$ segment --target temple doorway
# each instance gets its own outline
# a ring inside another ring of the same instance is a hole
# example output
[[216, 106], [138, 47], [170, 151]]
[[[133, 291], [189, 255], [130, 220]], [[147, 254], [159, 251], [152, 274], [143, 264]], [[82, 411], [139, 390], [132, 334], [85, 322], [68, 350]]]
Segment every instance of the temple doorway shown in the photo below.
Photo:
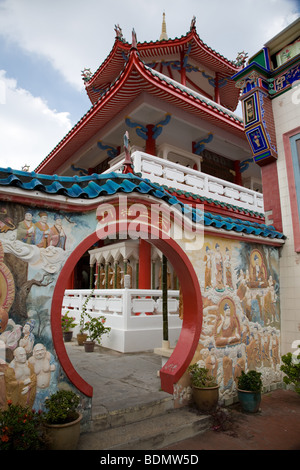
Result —
[[[172, 395], [174, 385], [180, 378], [187, 368], [193, 356], [199, 340], [202, 324], [202, 299], [198, 279], [188, 256], [173, 238], [150, 238], [151, 230], [150, 225], [144, 224], [141, 231], [141, 237], [162, 252], [172, 265], [177, 275], [181, 287], [184, 310], [181, 332], [173, 352], [169, 359], [160, 370], [161, 390]], [[64, 294], [66, 287], [66, 280], [82, 256], [100, 239], [105, 238], [109, 234], [116, 233], [120, 234], [122, 230], [127, 230], [129, 222], [122, 221], [122, 225], [116, 224], [109, 226], [103, 234], [98, 230], [90, 235], [77, 246], [65, 263], [59, 276], [54, 290], [51, 311], [51, 324], [54, 346], [59, 360], [64, 371], [73, 384], [83, 393], [89, 397], [93, 397], [93, 388], [75, 369], [67, 353], [61, 332], [61, 311]]]

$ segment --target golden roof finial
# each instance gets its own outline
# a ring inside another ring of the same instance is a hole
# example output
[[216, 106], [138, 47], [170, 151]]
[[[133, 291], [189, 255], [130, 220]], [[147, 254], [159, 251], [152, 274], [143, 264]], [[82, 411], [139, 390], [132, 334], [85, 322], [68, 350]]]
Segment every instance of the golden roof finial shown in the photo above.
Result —
[[166, 30], [165, 13], [164, 11], [163, 16], [162, 27], [162, 31], [160, 36], [160, 40], [168, 40], [168, 36]]

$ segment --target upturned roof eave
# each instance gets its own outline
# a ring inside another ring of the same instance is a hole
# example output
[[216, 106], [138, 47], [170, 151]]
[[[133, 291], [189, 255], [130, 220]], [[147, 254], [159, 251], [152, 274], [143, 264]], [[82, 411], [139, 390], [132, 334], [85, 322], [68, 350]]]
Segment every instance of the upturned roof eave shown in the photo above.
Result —
[[[85, 84], [85, 88], [89, 98], [93, 104], [95, 102], [93, 90], [93, 87], [97, 86], [97, 79], [102, 75], [104, 70], [108, 68], [112, 62], [113, 58], [116, 56], [118, 51], [126, 50], [129, 51], [131, 46], [127, 43], [125, 43], [116, 37], [112, 48], [110, 52], [106, 58], [101, 64], [96, 71]], [[122, 66], [120, 69], [120, 72], [124, 67], [124, 60]], [[125, 48], [122, 48], [121, 45], [125, 46]]]
[[[242, 121], [234, 118], [234, 114], [222, 107], [200, 95], [195, 93], [188, 93], [187, 90], [183, 90], [180, 84], [175, 85], [168, 79], [164, 80], [159, 73], [156, 73], [149, 69], [139, 58], [139, 54], [135, 49], [131, 49], [130, 57], [121, 74], [111, 86], [109, 90], [95, 103], [81, 119], [46, 157], [37, 167], [35, 171], [38, 173], [53, 173], [66, 161], [71, 157], [74, 151], [65, 151], [70, 142], [82, 133], [87, 125], [91, 122], [110, 100], [114, 98], [120, 91], [130, 76], [133, 70], [138, 71], [140, 76], [149, 84], [154, 87], [160, 86], [162, 91], [167, 98], [168, 93], [176, 97], [177, 101], [194, 106], [194, 108], [211, 120], [213, 119], [217, 125], [222, 126], [244, 138], [244, 127]], [[88, 134], [86, 140], [87, 142], [92, 135]], [[129, 96], [128, 102], [132, 101], [133, 97]], [[141, 93], [138, 89], [135, 93]], [[57, 157], [61, 153], [60, 159]]]
[[[195, 28], [192, 28], [186, 35], [173, 39], [168, 39], [139, 43], [137, 43], [137, 49], [142, 57], [144, 51], [158, 48], [162, 50], [181, 47], [184, 49], [193, 40], [197, 46], [207, 57], [212, 55], [219, 64], [214, 71], [218, 71], [222, 75], [233, 75], [238, 72], [238, 67], [233, 64], [233, 62], [223, 56], [205, 44], [200, 38]], [[114, 76], [114, 78], [119, 74], [124, 66], [124, 59], [120, 60], [117, 56], [119, 52], [121, 56], [129, 53], [132, 46], [131, 44], [116, 37], [112, 50], [104, 61], [86, 83], [86, 91], [92, 103], [94, 103], [97, 98], [93, 89], [98, 87], [106, 83], [106, 79], [100, 80], [106, 70], [108, 75]], [[111, 73], [109, 70], [111, 67]]]

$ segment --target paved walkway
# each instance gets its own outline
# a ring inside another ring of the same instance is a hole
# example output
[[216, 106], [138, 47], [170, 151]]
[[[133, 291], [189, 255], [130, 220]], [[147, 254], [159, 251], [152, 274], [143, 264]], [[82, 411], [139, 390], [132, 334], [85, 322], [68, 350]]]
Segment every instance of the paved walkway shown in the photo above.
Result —
[[170, 395], [160, 389], [161, 386], [160, 379], [157, 374], [161, 367], [161, 357], [152, 352], [130, 353], [125, 354], [105, 348], [100, 347], [96, 345], [93, 353], [85, 353], [83, 346], [78, 346], [76, 340], [70, 343], [65, 343], [69, 357], [74, 367], [84, 380], [93, 387], [92, 412], [92, 416], [97, 416], [109, 411], [114, 411], [123, 409], [138, 405], [143, 405], [158, 400], [170, 397]]
[[[226, 409], [226, 416], [222, 410], [216, 416], [215, 425], [220, 425], [219, 431], [209, 430], [194, 437], [179, 442], [164, 449], [165, 451], [202, 450], [300, 450], [300, 396], [289, 390], [277, 390], [263, 395], [261, 409], [257, 414], [247, 414], [242, 412], [238, 404]], [[66, 343], [67, 350], [74, 367], [87, 382], [94, 387], [93, 408], [93, 417], [108, 411], [120, 410], [138, 404], [142, 405], [157, 399], [161, 399], [171, 396], [160, 390], [160, 380], [157, 376], [157, 372], [161, 366], [161, 358], [150, 351], [136, 354], [124, 354], [98, 347], [94, 353], [85, 353], [74, 341], [70, 344]]]
[[[209, 430], [192, 438], [180, 442], [165, 449], [178, 451], [185, 450], [296, 450], [300, 450], [300, 396], [290, 390], [281, 390], [279, 389], [263, 395], [261, 405], [261, 409], [257, 414], [252, 414], [241, 412], [238, 404], [231, 408], [228, 417], [220, 416], [223, 420], [220, 431]], [[217, 419], [216, 424], [221, 423]]]

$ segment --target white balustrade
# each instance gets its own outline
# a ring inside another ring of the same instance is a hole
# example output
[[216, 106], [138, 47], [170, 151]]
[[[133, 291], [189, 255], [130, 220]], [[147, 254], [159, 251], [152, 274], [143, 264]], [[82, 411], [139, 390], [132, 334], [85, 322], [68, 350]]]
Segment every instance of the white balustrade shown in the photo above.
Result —
[[[247, 188], [212, 176], [199, 171], [162, 158], [153, 156], [141, 151], [134, 151], [131, 156], [135, 172], [140, 173], [143, 178], [147, 178], [152, 182], [172, 188], [219, 201], [243, 208], [251, 211], [263, 213], [264, 209], [263, 198], [262, 194]], [[104, 173], [108, 173], [113, 171], [120, 172], [125, 159], [118, 157], [119, 161]]]
[[[122, 289], [95, 289], [87, 304], [87, 313], [93, 317], [102, 316], [106, 317], [106, 326], [111, 327], [110, 335], [104, 335], [100, 343], [105, 347], [122, 352], [136, 352], [161, 347], [162, 341], [162, 290]], [[65, 290], [62, 307], [62, 315], [69, 310], [69, 315], [74, 317], [77, 324], [74, 330], [74, 334], [78, 333], [81, 312], [84, 304], [92, 290]], [[168, 322], [170, 343], [174, 346], [180, 334], [182, 322], [179, 317], [179, 291], [168, 290]]]

